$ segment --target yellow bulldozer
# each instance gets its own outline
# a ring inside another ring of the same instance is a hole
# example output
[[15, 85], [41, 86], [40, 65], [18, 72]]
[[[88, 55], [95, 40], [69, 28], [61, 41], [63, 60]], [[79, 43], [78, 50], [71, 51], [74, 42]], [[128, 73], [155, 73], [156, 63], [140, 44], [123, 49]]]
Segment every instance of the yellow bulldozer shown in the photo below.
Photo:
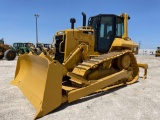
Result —
[[7, 44], [5, 44], [3, 39], [4, 38], [0, 39], [0, 60], [4, 58], [7, 60], [14, 60], [16, 57], [16, 52], [13, 48], [13, 47]]
[[160, 47], [157, 47], [157, 49], [155, 53], [155, 57], [160, 57]]
[[129, 38], [128, 33], [128, 20], [131, 18], [125, 13], [120, 15], [108, 14], [101, 14], [94, 16], [90, 17], [88, 21], [88, 25], [86, 25], [86, 17], [85, 13], [82, 13], [83, 17], [83, 27], [74, 28], [75, 18], [70, 18], [71, 25], [71, 29], [62, 30], [57, 32], [54, 37], [56, 44], [55, 42], [56, 51], [54, 60], [48, 56], [41, 53], [39, 56], [31, 54], [27, 54], [19, 56], [18, 58], [16, 70], [14, 80], [11, 81], [11, 84], [18, 86], [19, 88], [32, 104], [36, 110], [35, 119], [44, 116], [58, 107], [63, 103], [67, 102], [69, 103], [79, 99], [83, 97], [117, 87], [134, 83], [139, 79], [139, 67], [142, 67], [144, 70], [144, 74], [143, 78], [146, 78], [148, 65], [140, 63], [142, 64], [137, 63], [134, 53], [138, 53], [138, 45]]
[[37, 47], [39, 50], [40, 51], [44, 53], [46, 55], [54, 55], [55, 53], [55, 52], [54, 48], [52, 44], [43, 43], [39, 43], [38, 42]]

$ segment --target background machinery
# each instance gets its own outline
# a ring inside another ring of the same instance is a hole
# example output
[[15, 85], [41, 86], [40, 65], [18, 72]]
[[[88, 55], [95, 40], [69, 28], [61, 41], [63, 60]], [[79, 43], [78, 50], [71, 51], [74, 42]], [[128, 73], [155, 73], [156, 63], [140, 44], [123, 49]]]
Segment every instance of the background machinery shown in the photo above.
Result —
[[143, 77], [146, 78], [147, 72], [147, 64], [138, 64], [134, 55], [137, 51], [138, 45], [134, 42], [128, 37], [128, 20], [130, 17], [126, 14], [117, 15], [111, 14], [101, 14], [94, 16], [90, 17], [88, 21], [88, 26], [86, 26], [86, 17], [85, 13], [82, 13], [83, 17], [83, 27], [74, 28], [74, 23], [77, 21], [73, 18], [70, 19], [71, 25], [71, 29], [63, 30], [59, 31], [55, 34], [55, 38], [56, 42], [55, 44], [56, 50], [54, 59], [51, 59], [49, 55], [40, 54], [39, 56], [31, 54], [19, 56], [17, 63], [17, 69], [16, 67], [15, 77], [11, 84], [19, 86], [19, 88], [29, 100], [36, 109], [35, 118], [41, 117], [52, 111], [63, 103], [66, 102], [70, 103], [82, 97], [98, 92], [105, 91], [109, 89], [117, 87], [134, 83], [138, 80], [139, 76], [139, 67], [144, 68], [145, 72]]
[[18, 43], [13, 43], [13, 47], [17, 54], [17, 55], [26, 54], [24, 53], [29, 53], [30, 52], [32, 47], [34, 47], [34, 44], [32, 43], [27, 42], [29, 43], [24, 43], [16, 42]]
[[[37, 51], [37, 53], [39, 56], [41, 52], [42, 54], [42, 51], [44, 55], [48, 55], [49, 56], [53, 59], [54, 59], [55, 53], [55, 49], [52, 44], [40, 43], [38, 43], [35, 51]], [[35, 53], [34, 50], [33, 53]]]
[[43, 52], [46, 56], [48, 49], [49, 51], [49, 49], [48, 45], [50, 44], [38, 43], [37, 45], [37, 49], [41, 52], [39, 53]]
[[12, 46], [5, 44], [3, 39], [4, 38], [0, 39], [0, 59], [3, 59], [4, 56], [6, 60], [14, 60], [16, 56], [16, 52], [14, 50]]
[[156, 57], [160, 56], [160, 47], [157, 47], [157, 49], [155, 53], [155, 57]]
[[0, 44], [4, 44], [4, 39], [2, 39], [4, 38], [0, 39]]

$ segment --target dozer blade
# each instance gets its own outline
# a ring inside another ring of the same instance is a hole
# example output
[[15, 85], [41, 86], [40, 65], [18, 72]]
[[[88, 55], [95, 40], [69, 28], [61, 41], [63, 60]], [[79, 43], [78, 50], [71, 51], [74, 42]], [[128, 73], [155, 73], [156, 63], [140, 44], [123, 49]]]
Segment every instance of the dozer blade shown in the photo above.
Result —
[[11, 84], [18, 86], [19, 88], [28, 99], [33, 105], [36, 109], [35, 119], [36, 118], [43, 116], [59, 106], [60, 106], [62, 99], [62, 76], [63, 67], [59, 62], [55, 60], [51, 61], [45, 57], [41, 55], [40, 56], [29, 54], [27, 55], [23, 55], [19, 56], [17, 63], [16, 71], [15, 73], [15, 77], [13, 81], [11, 81]]

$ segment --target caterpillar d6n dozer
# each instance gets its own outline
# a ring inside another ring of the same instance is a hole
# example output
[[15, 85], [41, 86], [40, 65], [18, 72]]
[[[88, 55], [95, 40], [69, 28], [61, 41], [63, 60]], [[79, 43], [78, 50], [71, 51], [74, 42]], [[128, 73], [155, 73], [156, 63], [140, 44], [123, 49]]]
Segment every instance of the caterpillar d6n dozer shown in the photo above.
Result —
[[56, 51], [54, 60], [48, 56], [41, 53], [38, 57], [37, 55], [29, 54], [22, 55], [18, 57], [17, 66], [14, 80], [10, 83], [19, 87], [19, 88], [34, 106], [36, 110], [35, 118], [41, 117], [52, 111], [63, 103], [67, 102], [69, 103], [79, 99], [88, 95], [107, 90], [113, 88], [125, 85], [131, 84], [137, 81], [139, 77], [139, 67], [143, 67], [145, 71], [143, 77], [146, 78], [147, 72], [147, 64], [138, 64], [134, 55], [134, 53], [138, 53], [138, 45], [131, 40], [128, 36], [128, 20], [130, 17], [126, 14], [117, 15], [111, 14], [100, 14], [89, 18], [87, 27], [86, 24], [86, 17], [85, 13], [82, 13], [83, 17], [83, 26], [75, 29], [73, 24], [77, 21], [73, 18], [70, 19], [71, 25], [71, 29], [59, 31], [55, 34], [54, 38], [56, 41], [55, 45]]

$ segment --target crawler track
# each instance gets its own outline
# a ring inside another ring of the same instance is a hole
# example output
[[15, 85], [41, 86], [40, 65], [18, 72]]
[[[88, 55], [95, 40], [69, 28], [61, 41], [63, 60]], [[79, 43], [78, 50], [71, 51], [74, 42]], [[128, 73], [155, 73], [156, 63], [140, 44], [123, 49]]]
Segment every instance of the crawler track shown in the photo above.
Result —
[[[89, 74], [87, 73], [91, 73], [89, 72], [95, 70], [99, 67], [103, 65], [102, 64], [106, 62], [111, 63], [109, 64], [108, 64], [107, 68], [109, 68], [114, 65], [115, 67], [115, 63], [111, 62], [117, 59], [121, 58], [125, 55], [129, 55], [130, 59], [130, 64], [128, 68], [125, 70], [132, 71], [132, 77], [131, 79], [126, 81], [126, 84], [130, 84], [136, 82], [138, 78], [138, 76], [139, 68], [138, 68], [136, 60], [133, 54], [133, 53], [128, 50], [124, 50], [126, 51], [116, 52], [111, 52], [107, 54], [100, 55], [97, 57], [92, 58], [89, 60], [84, 61], [80, 64], [75, 67], [72, 72], [72, 73], [81, 77], [84, 78]], [[119, 71], [125, 68], [118, 66], [118, 64], [116, 63], [119, 68]]]

